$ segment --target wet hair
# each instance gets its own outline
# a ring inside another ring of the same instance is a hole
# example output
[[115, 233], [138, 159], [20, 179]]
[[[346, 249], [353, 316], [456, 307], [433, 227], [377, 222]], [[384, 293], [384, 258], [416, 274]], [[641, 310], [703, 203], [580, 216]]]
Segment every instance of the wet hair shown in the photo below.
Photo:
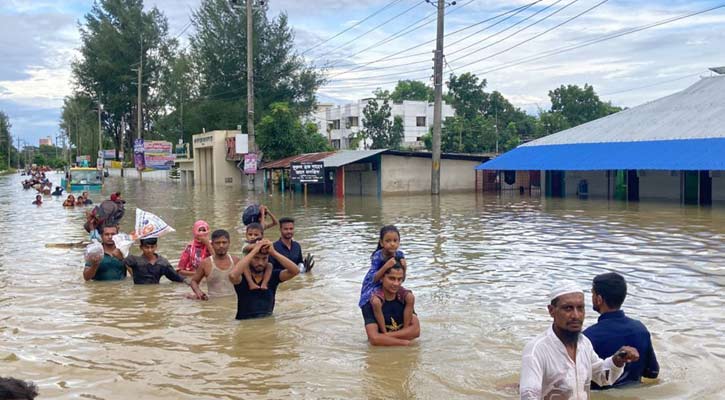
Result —
[[283, 217], [279, 219], [279, 224], [281, 228], [285, 223], [290, 223], [294, 224], [295, 222], [295, 220], [293, 218], [289, 217]]
[[384, 271], [383, 275], [387, 275], [388, 274], [392, 271], [394, 270], [398, 271], [402, 271], [404, 275], [404, 279], [405, 277], [405, 273], [406, 273], [405, 269], [399, 261], [395, 261], [397, 262], [391, 267]]
[[400, 238], [400, 234], [397, 228], [393, 225], [386, 225], [381, 228], [379, 236], [379, 239], [377, 243], [377, 246], [373, 254], [377, 251], [381, 249], [382, 249], [382, 247], [380, 243], [383, 239], [386, 234], [390, 232], [395, 232], [398, 236], [399, 240]]
[[253, 222], [246, 226], [246, 232], [248, 232], [251, 230], [258, 230], [263, 233], [264, 233], [264, 228], [261, 224], [257, 222]]
[[227, 239], [228, 240], [230, 240], [230, 236], [227, 230], [219, 229], [214, 231], [213, 231], [211, 235], [211, 241], [213, 241], [219, 238], [223, 237]]
[[158, 238], [148, 238], [144, 239], [141, 239], [140, 242], [140, 246], [151, 245], [156, 245], [158, 241]]
[[11, 377], [0, 377], [0, 399], [34, 400], [38, 394], [37, 386], [31, 382], [27, 382]]
[[596, 294], [601, 296], [609, 308], [613, 308], [617, 309], [621, 307], [626, 297], [627, 291], [627, 287], [626, 282], [623, 276], [614, 272], [597, 275], [593, 280], [593, 289], [596, 293]]

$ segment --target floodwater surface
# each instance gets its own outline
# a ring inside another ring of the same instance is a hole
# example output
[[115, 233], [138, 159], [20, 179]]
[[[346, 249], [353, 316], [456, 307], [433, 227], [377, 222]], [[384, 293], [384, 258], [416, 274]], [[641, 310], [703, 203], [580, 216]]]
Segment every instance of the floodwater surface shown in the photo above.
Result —
[[[345, 199], [272, 193], [244, 193], [238, 189], [187, 186], [178, 182], [111, 178], [102, 192], [91, 194], [96, 203], [118, 189], [128, 202], [122, 230], [131, 230], [136, 206], [159, 215], [178, 231], [161, 239], [158, 252], [174, 261], [191, 237], [191, 225], [199, 218], [232, 233], [232, 253], [241, 254], [241, 213], [252, 201], [267, 204], [276, 215], [296, 218], [296, 240], [318, 260], [314, 270], [280, 286], [273, 318], [235, 322], [236, 298], [194, 301], [183, 298], [190, 288], [163, 280], [160, 286], [134, 286], [131, 278], [121, 282], [83, 282], [83, 249], [46, 248], [45, 244], [78, 242], [88, 237], [82, 227], [85, 208], [63, 209], [60, 200], [47, 197], [41, 208], [31, 205], [35, 192], [22, 190], [20, 175], [0, 176], [0, 375], [36, 381], [43, 399], [252, 399], [256, 398], [357, 399], [483, 399], [516, 398], [522, 348], [551, 324], [545, 298], [553, 281], [574, 279], [587, 291], [587, 327], [597, 320], [588, 295], [593, 275], [614, 270], [626, 276], [630, 289], [623, 309], [649, 326], [661, 368], [660, 378], [637, 387], [595, 394], [594, 398], [658, 399], [719, 398], [725, 389], [724, 299], [725, 273], [725, 212], [721, 209], [700, 209], [671, 204], [606, 202], [460, 194], [439, 196], [349, 197]], [[409, 348], [373, 348], [367, 344], [357, 298], [381, 225], [396, 224], [401, 232], [401, 248], [408, 258], [409, 272], [405, 285], [414, 292], [423, 335]], [[280, 232], [272, 228], [265, 236], [276, 240]]]

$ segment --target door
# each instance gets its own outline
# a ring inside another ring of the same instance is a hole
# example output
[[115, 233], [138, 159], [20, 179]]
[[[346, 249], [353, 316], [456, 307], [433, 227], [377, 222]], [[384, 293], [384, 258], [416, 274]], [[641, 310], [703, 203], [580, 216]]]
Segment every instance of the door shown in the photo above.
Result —
[[699, 185], [700, 205], [707, 206], [712, 205], [712, 179], [709, 171], [699, 171]]
[[564, 180], [565, 178], [564, 171], [546, 171], [546, 192], [547, 196], [552, 197], [564, 197], [565, 193], [565, 184]]
[[614, 199], [624, 201], [627, 199], [627, 187], [626, 170], [615, 170], [615, 180]]
[[691, 204], [698, 205], [699, 189], [699, 171], [684, 171], [684, 179], [683, 198], [685, 204]]
[[637, 170], [627, 170], [627, 201], [639, 201], [639, 179], [638, 175]]

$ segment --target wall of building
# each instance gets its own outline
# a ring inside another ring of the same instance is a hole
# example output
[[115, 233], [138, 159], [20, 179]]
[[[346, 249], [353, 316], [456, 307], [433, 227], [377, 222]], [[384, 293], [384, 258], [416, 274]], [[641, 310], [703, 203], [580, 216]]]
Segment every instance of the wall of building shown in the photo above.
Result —
[[225, 185], [242, 186], [242, 175], [235, 162], [226, 160], [226, 139], [240, 133], [240, 131], [213, 131], [200, 134], [194, 135], [192, 140], [194, 157], [194, 170], [193, 175], [195, 184], [204, 185]]
[[[576, 197], [580, 180], [586, 180], [588, 184], [588, 196], [592, 198], [607, 198], [608, 192], [607, 185], [608, 187], [607, 171], [565, 171], [565, 188], [567, 197]], [[612, 185], [611, 179], [608, 185]], [[612, 187], [610, 187], [611, 192]]]
[[725, 171], [712, 171], [712, 198], [713, 202], [725, 202]]
[[[410, 157], [382, 154], [382, 190], [383, 194], [402, 193], [415, 193], [430, 192], [432, 158]], [[475, 191], [475, 167], [481, 163], [476, 161], [442, 159], [441, 164], [441, 191]]]
[[681, 196], [680, 179], [680, 171], [658, 170], [644, 170], [639, 172], [639, 187], [640, 201], [645, 200], [671, 200], [680, 201]]

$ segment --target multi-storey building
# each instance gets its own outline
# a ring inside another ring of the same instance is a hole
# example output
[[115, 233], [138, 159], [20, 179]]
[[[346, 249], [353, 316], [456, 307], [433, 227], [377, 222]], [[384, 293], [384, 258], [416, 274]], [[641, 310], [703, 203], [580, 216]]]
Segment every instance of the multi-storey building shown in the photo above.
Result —
[[[334, 149], [350, 149], [350, 142], [352, 137], [364, 128], [364, 121], [363, 110], [367, 104], [369, 99], [364, 99], [356, 102], [342, 105], [332, 106], [326, 104], [322, 107], [318, 107], [318, 111], [312, 116], [311, 120], [318, 125], [319, 132], [327, 137]], [[433, 124], [433, 104], [425, 101], [404, 101], [399, 104], [391, 103], [391, 121], [397, 116], [403, 117], [404, 131], [403, 147], [419, 148], [423, 147], [422, 137], [428, 132]], [[442, 113], [443, 119], [454, 116], [454, 111], [452, 107], [444, 103]], [[359, 143], [359, 149], [363, 148], [365, 144]]]

